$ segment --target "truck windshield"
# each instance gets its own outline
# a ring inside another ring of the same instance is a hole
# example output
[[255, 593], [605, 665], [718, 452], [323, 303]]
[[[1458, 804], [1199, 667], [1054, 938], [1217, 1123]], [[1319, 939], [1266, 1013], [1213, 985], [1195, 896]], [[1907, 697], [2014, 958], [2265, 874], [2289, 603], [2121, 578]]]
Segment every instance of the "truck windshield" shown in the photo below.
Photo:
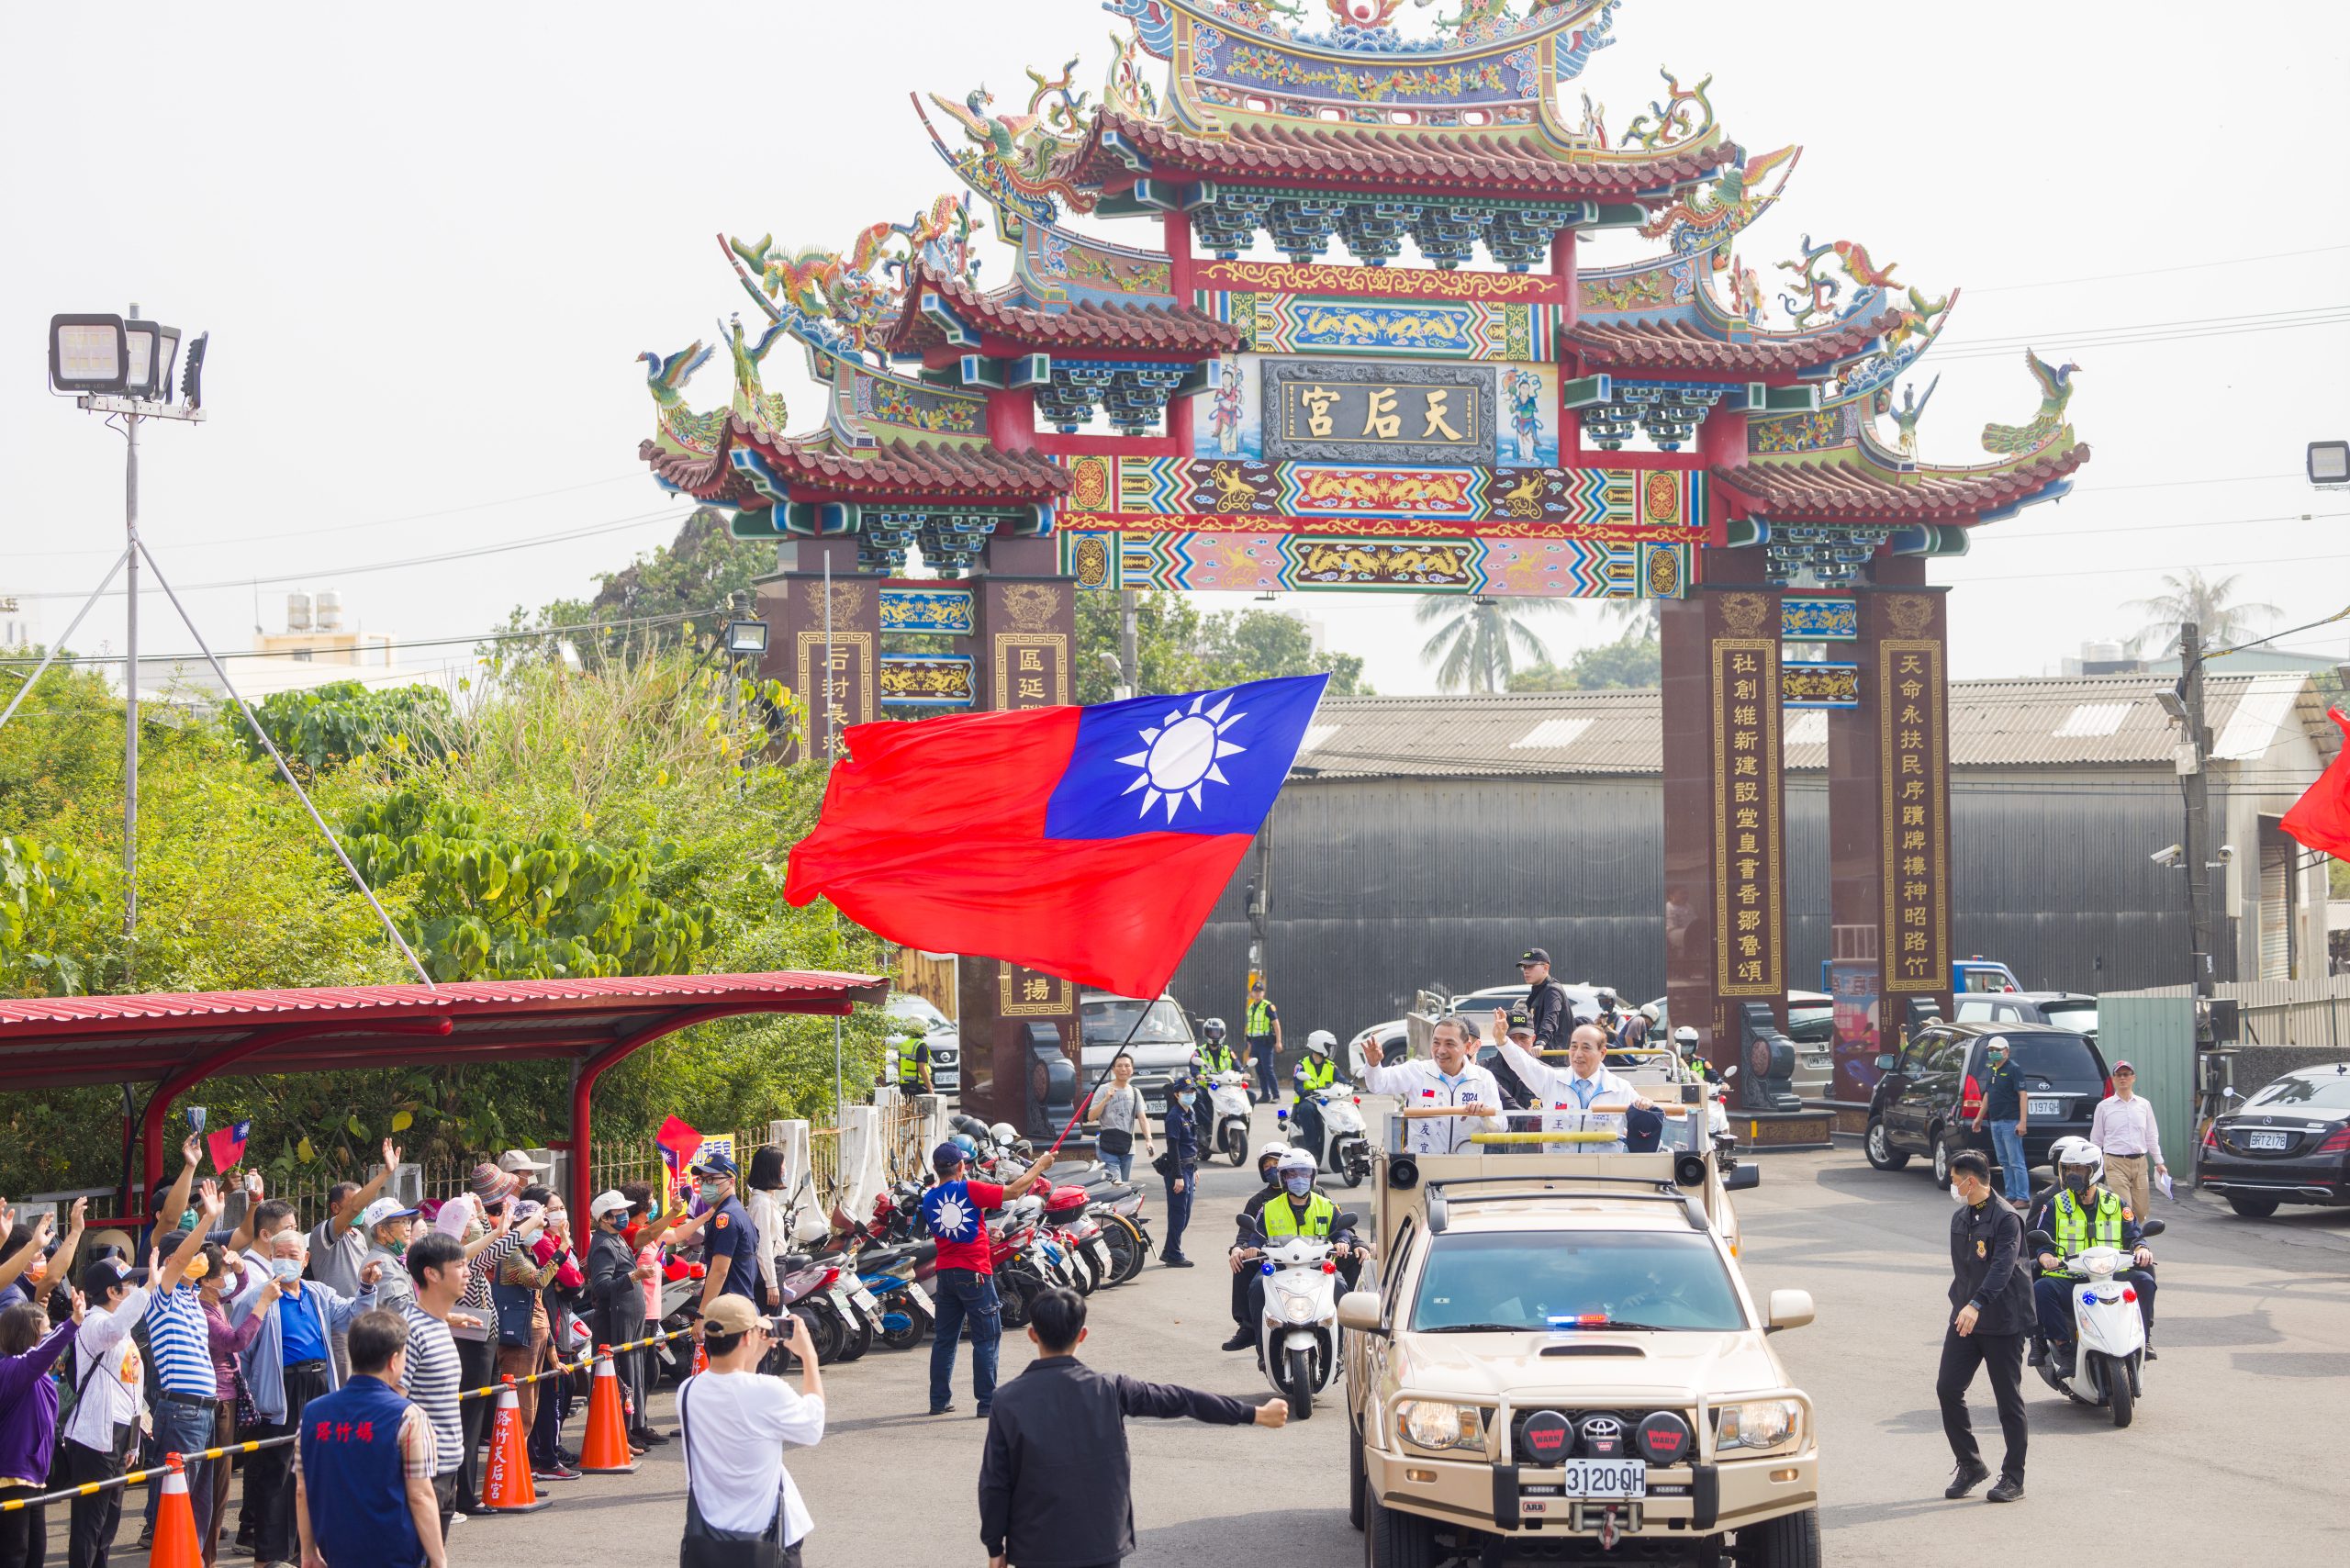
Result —
[[1748, 1327], [1735, 1290], [1711, 1239], [1693, 1232], [1456, 1233], [1434, 1238], [1414, 1305], [1412, 1328], [1425, 1332], [1597, 1328], [1612, 1325], [1655, 1330], [1736, 1331]]
[[1083, 1001], [1080, 1011], [1083, 1044], [1087, 1047], [1115, 1047], [1130, 1039], [1135, 1046], [1184, 1044], [1192, 1040], [1186, 1021], [1175, 1003], [1163, 998], [1149, 1004], [1137, 1027], [1137, 1014], [1144, 1011], [1145, 1003], [1135, 998], [1101, 998]]

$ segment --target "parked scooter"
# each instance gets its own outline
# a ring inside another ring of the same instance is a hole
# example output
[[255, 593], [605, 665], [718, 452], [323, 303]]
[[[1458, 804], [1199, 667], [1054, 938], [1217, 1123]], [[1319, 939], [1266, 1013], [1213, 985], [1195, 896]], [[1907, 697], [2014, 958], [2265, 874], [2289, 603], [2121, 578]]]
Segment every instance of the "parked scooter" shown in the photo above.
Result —
[[1311, 1092], [1311, 1097], [1319, 1111], [1322, 1137], [1319, 1147], [1304, 1139], [1298, 1122], [1285, 1106], [1278, 1111], [1282, 1140], [1315, 1158], [1318, 1169], [1338, 1175], [1350, 1187], [1359, 1186], [1370, 1172], [1371, 1154], [1356, 1090], [1342, 1079], [1321, 1090]]
[[[2068, 1293], [2076, 1329], [2071, 1347], [2052, 1347], [2037, 1370], [2048, 1385], [2079, 1405], [2109, 1409], [2116, 1428], [2130, 1426], [2142, 1388], [2145, 1342], [2143, 1321], [2133, 1283], [2115, 1277], [2132, 1268], [2131, 1253], [2114, 1247], [2085, 1247], [2066, 1260]], [[2035, 1230], [2027, 1237], [2027, 1244], [2038, 1251], [2053, 1251], [2055, 1244], [2047, 1232]], [[2165, 1222], [2157, 1219], [2145, 1222], [2141, 1234], [2149, 1238], [2165, 1231]]]
[[[1337, 1264], [1332, 1260], [1333, 1242], [1322, 1238], [1292, 1237], [1265, 1243], [1260, 1269], [1266, 1277], [1259, 1338], [1260, 1359], [1270, 1383], [1286, 1399], [1292, 1419], [1310, 1419], [1314, 1395], [1328, 1386], [1339, 1372], [1338, 1329], [1336, 1308]], [[1338, 1226], [1342, 1230], [1357, 1224], [1357, 1215], [1342, 1213]]]
[[918, 1346], [934, 1326], [935, 1305], [918, 1282], [918, 1273], [926, 1257], [934, 1273], [935, 1243], [925, 1242], [870, 1249], [860, 1254], [856, 1265], [862, 1285], [878, 1302], [881, 1316], [877, 1337], [885, 1349], [902, 1350]]
[[1252, 1112], [1247, 1076], [1235, 1069], [1214, 1074], [1208, 1080], [1210, 1093], [1210, 1117], [1214, 1133], [1206, 1141], [1206, 1158], [1222, 1152], [1235, 1168], [1248, 1163]]

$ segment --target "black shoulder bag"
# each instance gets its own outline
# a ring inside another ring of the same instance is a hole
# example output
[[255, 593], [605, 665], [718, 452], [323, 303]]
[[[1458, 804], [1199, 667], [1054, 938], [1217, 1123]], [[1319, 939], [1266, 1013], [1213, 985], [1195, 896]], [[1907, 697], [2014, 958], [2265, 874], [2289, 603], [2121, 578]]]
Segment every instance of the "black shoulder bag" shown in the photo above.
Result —
[[694, 1495], [692, 1448], [687, 1391], [698, 1378], [689, 1378], [679, 1389], [677, 1402], [688, 1473], [688, 1508], [679, 1557], [680, 1568], [785, 1568], [788, 1562], [780, 1539], [783, 1521], [783, 1496], [778, 1487], [775, 1516], [763, 1532], [749, 1532], [721, 1529], [708, 1523]]

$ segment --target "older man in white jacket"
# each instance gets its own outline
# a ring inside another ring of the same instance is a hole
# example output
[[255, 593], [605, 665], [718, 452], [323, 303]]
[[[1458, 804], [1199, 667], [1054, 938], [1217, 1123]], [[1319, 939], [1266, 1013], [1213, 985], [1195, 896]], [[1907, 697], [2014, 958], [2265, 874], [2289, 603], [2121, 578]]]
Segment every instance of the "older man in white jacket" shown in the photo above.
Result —
[[1432, 1061], [1407, 1060], [1390, 1067], [1382, 1065], [1382, 1051], [1374, 1038], [1361, 1042], [1366, 1063], [1365, 1084], [1373, 1092], [1396, 1096], [1408, 1126], [1406, 1150], [1416, 1155], [1452, 1153], [1469, 1148], [1470, 1137], [1481, 1128], [1498, 1128], [1504, 1107], [1499, 1087], [1492, 1073], [1471, 1059], [1472, 1025], [1456, 1014], [1435, 1025]]
[[1598, 1024], [1583, 1023], [1573, 1030], [1569, 1046], [1570, 1066], [1564, 1070], [1542, 1061], [1507, 1036], [1507, 1014], [1495, 1011], [1492, 1033], [1503, 1059], [1544, 1105], [1544, 1131], [1580, 1130], [1613, 1132], [1615, 1142], [1575, 1146], [1578, 1152], [1601, 1153], [1625, 1151], [1623, 1111], [1632, 1108], [1654, 1110], [1653, 1103], [1640, 1093], [1635, 1085], [1605, 1068], [1607, 1035]]

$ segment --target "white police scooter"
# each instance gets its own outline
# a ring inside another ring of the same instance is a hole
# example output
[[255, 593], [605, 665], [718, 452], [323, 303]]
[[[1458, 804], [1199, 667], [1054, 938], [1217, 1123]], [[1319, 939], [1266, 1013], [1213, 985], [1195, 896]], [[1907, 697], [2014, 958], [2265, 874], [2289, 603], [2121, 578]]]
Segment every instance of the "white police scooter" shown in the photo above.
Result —
[[1310, 1094], [1320, 1114], [1322, 1138], [1318, 1147], [1305, 1140], [1287, 1108], [1277, 1111], [1284, 1140], [1315, 1159], [1319, 1169], [1338, 1175], [1349, 1188], [1360, 1185], [1370, 1172], [1371, 1158], [1361, 1110], [1356, 1102], [1354, 1087], [1342, 1079]]
[[[1263, 1303], [1258, 1335], [1261, 1363], [1273, 1388], [1285, 1398], [1292, 1419], [1310, 1419], [1315, 1394], [1327, 1388], [1339, 1374], [1340, 1361], [1337, 1310], [1337, 1264], [1330, 1258], [1335, 1245], [1327, 1238], [1292, 1237], [1264, 1243], [1259, 1268], [1265, 1277]], [[1347, 1230], [1360, 1221], [1353, 1213], [1337, 1215], [1337, 1229]]]
[[[2109, 1407], [2116, 1428], [2129, 1427], [2142, 1386], [2145, 1337], [2135, 1285], [2116, 1276], [2132, 1268], [2132, 1253], [2113, 1247], [2097, 1246], [2084, 1249], [2066, 1260], [2067, 1295], [2075, 1319], [2074, 1365], [2068, 1372], [2053, 1348], [2037, 1370], [2048, 1385], [2081, 1406]], [[2026, 1244], [2041, 1251], [2054, 1251], [2053, 1240], [2045, 1231], [2033, 1231]], [[2149, 1238], [2161, 1234], [2166, 1226], [2158, 1219], [2145, 1222], [2141, 1234]]]
[[1237, 1070], [1227, 1070], [1209, 1076], [1211, 1139], [1204, 1157], [1210, 1159], [1221, 1151], [1234, 1167], [1248, 1163], [1252, 1112], [1248, 1075]]

